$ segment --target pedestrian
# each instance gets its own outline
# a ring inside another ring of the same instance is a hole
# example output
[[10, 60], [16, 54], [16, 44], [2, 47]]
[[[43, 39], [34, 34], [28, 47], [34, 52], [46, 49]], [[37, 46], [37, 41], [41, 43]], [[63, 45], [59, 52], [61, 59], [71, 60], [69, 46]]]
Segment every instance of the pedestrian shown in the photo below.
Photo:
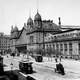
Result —
[[11, 72], [13, 69], [13, 63], [11, 62], [10, 66], [11, 64]]
[[55, 62], [57, 62], [57, 57], [55, 57]]

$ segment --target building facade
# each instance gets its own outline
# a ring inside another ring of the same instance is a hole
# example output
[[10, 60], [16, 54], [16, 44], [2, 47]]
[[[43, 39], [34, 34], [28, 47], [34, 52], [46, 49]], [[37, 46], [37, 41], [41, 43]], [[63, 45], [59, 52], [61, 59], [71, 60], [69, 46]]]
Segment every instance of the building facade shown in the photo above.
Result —
[[11, 31], [11, 41], [12, 45], [11, 46], [12, 52], [16, 51], [21, 52], [25, 52], [26, 50], [31, 51], [39, 48], [40, 49], [44, 49], [45, 48], [45, 44], [44, 40], [45, 42], [44, 38], [47, 34], [48, 36], [48, 33], [53, 33], [54, 34], [60, 32], [61, 32], [60, 28], [61, 27], [53, 22], [54, 21], [48, 20], [42, 20], [42, 19], [41, 15], [37, 12], [38, 13], [34, 16], [34, 20], [33, 21], [31, 17], [28, 18], [27, 23], [24, 23], [24, 25], [21, 31], [19, 30], [18, 29], [16, 25], [13, 29], [13, 25]]
[[0, 33], [0, 53], [3, 54], [7, 53], [10, 48], [10, 43], [11, 45], [10, 40], [10, 36], [8, 35], [4, 35], [4, 33]]
[[23, 30], [18, 30], [18, 28], [19, 27], [15, 26], [14, 29], [12, 25], [11, 34], [11, 46], [12, 52], [23, 52], [23, 53], [27, 51], [35, 51], [37, 49], [41, 49], [45, 50], [49, 48], [50, 48], [57, 51], [61, 52], [61, 55], [65, 56], [65, 57], [80, 58], [80, 36], [79, 38], [80, 34], [80, 28], [62, 28], [60, 18], [59, 19], [59, 23], [58, 25], [53, 22], [54, 21], [48, 20], [42, 20], [42, 19], [41, 15], [37, 12], [38, 13], [34, 16], [34, 20], [33, 21], [31, 17], [30, 16], [25, 24], [24, 22], [24, 25], [22, 29]]
[[44, 46], [47, 48], [51, 47], [53, 49], [61, 52], [63, 56], [68, 57], [79, 59], [80, 57], [80, 29], [69, 29], [69, 30], [61, 32], [62, 33], [58, 33], [54, 35], [49, 35], [49, 36], [45, 38], [46, 45]]

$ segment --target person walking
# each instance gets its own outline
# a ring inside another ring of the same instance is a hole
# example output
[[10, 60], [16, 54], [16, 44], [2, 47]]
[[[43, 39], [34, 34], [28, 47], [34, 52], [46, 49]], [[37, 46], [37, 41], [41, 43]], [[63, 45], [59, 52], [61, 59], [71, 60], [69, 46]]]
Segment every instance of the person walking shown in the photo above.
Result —
[[55, 57], [55, 61], [57, 64], [58, 60], [57, 62], [57, 57]]

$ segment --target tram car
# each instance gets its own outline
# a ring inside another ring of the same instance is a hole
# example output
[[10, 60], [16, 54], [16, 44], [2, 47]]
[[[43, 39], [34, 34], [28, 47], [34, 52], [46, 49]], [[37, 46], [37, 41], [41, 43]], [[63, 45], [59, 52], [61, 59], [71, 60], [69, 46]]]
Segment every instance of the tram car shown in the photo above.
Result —
[[28, 74], [33, 72], [32, 63], [33, 62], [25, 61], [20, 61], [19, 64], [19, 68], [21, 72]]

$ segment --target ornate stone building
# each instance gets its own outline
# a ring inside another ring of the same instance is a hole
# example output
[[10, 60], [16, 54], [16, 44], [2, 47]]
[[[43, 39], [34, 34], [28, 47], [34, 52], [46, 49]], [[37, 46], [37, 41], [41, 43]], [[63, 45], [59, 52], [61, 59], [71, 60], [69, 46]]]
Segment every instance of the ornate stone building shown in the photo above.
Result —
[[18, 29], [15, 25], [14, 29], [12, 25], [11, 36], [11, 43], [12, 43], [11, 47], [12, 51], [26, 52], [24, 51], [28, 50], [30, 50], [28, 51], [33, 50], [34, 50], [38, 48], [44, 49], [45, 47], [45, 42], [44, 37], [48, 35], [48, 33], [57, 34], [55, 33], [61, 32], [61, 27], [53, 22], [54, 21], [48, 20], [42, 20], [42, 19], [41, 15], [37, 12], [38, 13], [34, 16], [34, 20], [33, 21], [31, 17], [28, 18], [27, 23], [24, 23], [24, 25], [22, 29], [23, 30], [18, 30]]
[[2, 54], [7, 53], [7, 52], [10, 48], [10, 43], [11, 45], [10, 40], [10, 36], [8, 35], [4, 35], [4, 33], [0, 33], [0, 53]]
[[49, 48], [50, 47], [54, 50], [60, 51], [61, 52], [63, 56], [68, 57], [79, 59], [80, 59], [80, 28], [73, 28], [75, 29], [71, 29], [61, 32], [60, 32], [54, 35], [51, 34], [45, 38], [45, 48]]
[[34, 16], [34, 20], [33, 21], [31, 17], [29, 17], [26, 23], [25, 22], [23, 27], [22, 30], [18, 30], [17, 26], [14, 27], [14, 29], [12, 25], [11, 36], [11, 48], [13, 52], [16, 51], [20, 52], [33, 51], [36, 49], [39, 49], [37, 48], [41, 49], [46, 50], [44, 49], [52, 48], [54, 50], [59, 51], [63, 54], [62, 55], [66, 57], [66, 56], [74, 58], [80, 58], [80, 27], [76, 28], [76, 26], [73, 26], [69, 27], [71, 26], [67, 27], [69, 26], [63, 28], [63, 26], [61, 24], [60, 17], [59, 20], [59, 25], [55, 24], [53, 21], [49, 20], [42, 20], [42, 19], [41, 15], [37, 12], [38, 13]]

